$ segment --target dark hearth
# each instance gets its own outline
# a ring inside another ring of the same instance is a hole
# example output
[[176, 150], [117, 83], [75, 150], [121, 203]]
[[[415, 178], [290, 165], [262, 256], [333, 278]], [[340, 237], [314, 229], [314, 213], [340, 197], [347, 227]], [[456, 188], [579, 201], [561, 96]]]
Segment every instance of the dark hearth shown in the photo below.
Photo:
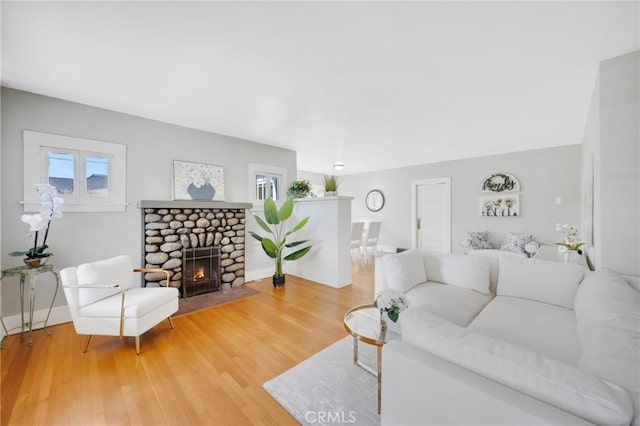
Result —
[[191, 296], [218, 291], [221, 289], [220, 272], [220, 246], [211, 246], [200, 248], [189, 248], [183, 249], [182, 264], [182, 297], [186, 298]]

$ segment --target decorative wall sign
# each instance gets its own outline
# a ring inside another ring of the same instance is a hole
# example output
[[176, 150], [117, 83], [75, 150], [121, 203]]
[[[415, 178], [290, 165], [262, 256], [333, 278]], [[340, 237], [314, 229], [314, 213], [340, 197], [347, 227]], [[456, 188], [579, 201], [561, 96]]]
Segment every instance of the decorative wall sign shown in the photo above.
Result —
[[504, 194], [502, 195], [494, 195], [480, 196], [480, 202], [479, 204], [481, 215], [487, 217], [520, 217], [520, 205], [519, 194]]
[[173, 200], [179, 200], [224, 201], [224, 170], [221, 166], [173, 160]]
[[481, 192], [485, 193], [506, 192], [520, 192], [520, 185], [518, 180], [512, 175], [504, 173], [495, 173], [485, 179], [482, 185]]

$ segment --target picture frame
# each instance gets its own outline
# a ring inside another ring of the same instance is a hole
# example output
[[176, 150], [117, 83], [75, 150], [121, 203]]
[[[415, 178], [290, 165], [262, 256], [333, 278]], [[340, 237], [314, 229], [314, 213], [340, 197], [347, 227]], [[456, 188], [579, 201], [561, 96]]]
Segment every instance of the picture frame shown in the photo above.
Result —
[[492, 195], [480, 196], [479, 201], [479, 207], [481, 216], [486, 217], [520, 217], [520, 199], [519, 194], [505, 194], [501, 195]]
[[184, 161], [173, 160], [173, 175], [172, 196], [173, 200], [223, 201], [225, 200], [224, 195], [224, 169], [222, 166]]

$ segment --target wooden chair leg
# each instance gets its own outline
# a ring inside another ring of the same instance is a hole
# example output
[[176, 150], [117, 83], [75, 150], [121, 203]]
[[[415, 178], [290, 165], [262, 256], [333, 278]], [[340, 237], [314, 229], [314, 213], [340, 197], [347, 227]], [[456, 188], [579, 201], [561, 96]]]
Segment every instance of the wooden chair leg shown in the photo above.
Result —
[[139, 355], [140, 351], [140, 336], [136, 336], [135, 339], [136, 350], [136, 354]]
[[170, 317], [169, 315], [168, 320], [170, 324], [171, 329], [174, 329], [174, 325], [171, 315]]
[[85, 340], [83, 351], [83, 353], [86, 353], [89, 345], [89, 343], [91, 339], [92, 335], [88, 335]]

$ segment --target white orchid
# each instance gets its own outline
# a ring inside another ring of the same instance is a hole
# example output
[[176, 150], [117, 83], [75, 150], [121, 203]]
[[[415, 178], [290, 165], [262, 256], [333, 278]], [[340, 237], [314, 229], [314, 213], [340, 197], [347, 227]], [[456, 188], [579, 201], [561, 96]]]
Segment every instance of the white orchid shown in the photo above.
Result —
[[556, 224], [555, 230], [563, 233], [564, 231], [565, 235], [564, 241], [555, 243], [558, 245], [564, 247], [568, 250], [575, 251], [579, 249], [579, 248], [586, 243], [580, 240], [579, 234], [579, 230], [575, 226], [567, 224]]
[[41, 230], [45, 228], [46, 222], [42, 218], [41, 214], [36, 214], [32, 215], [22, 215], [21, 220], [26, 223], [30, 225], [29, 232], [36, 232]]
[[[48, 184], [35, 184], [34, 188], [40, 195], [40, 200], [41, 204], [39, 213], [31, 215], [22, 215], [21, 220], [29, 225], [29, 232], [35, 232], [33, 247], [27, 251], [18, 251], [10, 253], [10, 255], [17, 256], [26, 255], [27, 258], [38, 258], [47, 257], [52, 254], [44, 252], [48, 247], [46, 243], [50, 228], [52, 219], [62, 217], [62, 207], [64, 200], [59, 196], [56, 188]], [[39, 231], [46, 228], [43, 240], [42, 245], [38, 246], [38, 241]]]

